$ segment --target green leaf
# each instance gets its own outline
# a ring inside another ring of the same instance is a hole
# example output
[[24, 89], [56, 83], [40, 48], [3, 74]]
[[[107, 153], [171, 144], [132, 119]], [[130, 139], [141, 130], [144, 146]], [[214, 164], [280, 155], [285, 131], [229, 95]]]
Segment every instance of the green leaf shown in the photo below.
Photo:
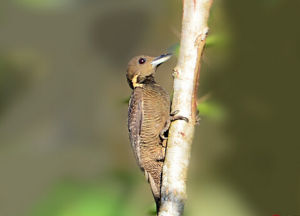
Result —
[[175, 56], [178, 57], [179, 53], [180, 45], [180, 43], [177, 43], [171, 46], [172, 47], [167, 48], [167, 52], [170, 53], [171, 53]]
[[199, 104], [198, 105], [198, 109], [200, 116], [205, 116], [209, 118], [220, 120], [224, 119], [225, 115], [225, 111], [224, 107], [220, 104], [216, 102], [209, 101], [205, 101]]
[[228, 43], [228, 37], [222, 34], [215, 34], [213, 35], [209, 35], [206, 40], [206, 47], [218, 46], [222, 46]]

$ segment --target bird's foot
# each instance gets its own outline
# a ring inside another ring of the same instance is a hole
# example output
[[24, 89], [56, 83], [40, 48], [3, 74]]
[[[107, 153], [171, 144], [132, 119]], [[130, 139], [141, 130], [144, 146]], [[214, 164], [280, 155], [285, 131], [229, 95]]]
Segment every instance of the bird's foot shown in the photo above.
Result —
[[187, 122], [188, 124], [189, 120], [187, 117], [186, 117], [178, 115], [180, 116], [176, 116], [179, 112], [179, 110], [174, 110], [176, 111], [171, 112], [170, 116], [170, 120], [171, 122], [174, 121], [179, 120], [183, 120]]
[[[163, 141], [168, 139], [168, 135], [167, 137], [166, 134], [168, 131], [170, 127], [171, 122], [178, 120], [183, 120], [187, 122], [188, 124], [189, 120], [187, 117], [181, 116], [176, 116], [179, 112], [179, 110], [176, 110], [170, 113], [170, 117], [166, 122], [165, 126], [164, 127], [161, 131], [160, 133], [160, 137]], [[165, 147], [164, 144], [163, 146]]]
[[169, 129], [171, 121], [172, 120], [168, 119], [165, 124], [164, 128], [161, 130], [160, 134], [160, 138], [163, 140], [167, 140], [168, 138], [169, 137], [165, 136], [166, 133]]
[[196, 120], [195, 124], [198, 125], [200, 124], [201, 118], [199, 114], [196, 115]]

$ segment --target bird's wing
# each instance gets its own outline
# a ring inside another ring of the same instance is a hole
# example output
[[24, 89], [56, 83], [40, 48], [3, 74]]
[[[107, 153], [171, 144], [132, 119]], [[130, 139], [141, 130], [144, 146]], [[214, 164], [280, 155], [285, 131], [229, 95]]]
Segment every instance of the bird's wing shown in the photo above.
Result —
[[140, 154], [140, 149], [141, 133], [143, 117], [143, 103], [142, 96], [143, 98], [142, 89], [140, 88], [136, 88], [133, 92], [130, 99], [129, 103], [128, 116], [128, 124], [129, 136], [132, 147], [133, 150], [137, 161], [140, 167], [141, 167]]

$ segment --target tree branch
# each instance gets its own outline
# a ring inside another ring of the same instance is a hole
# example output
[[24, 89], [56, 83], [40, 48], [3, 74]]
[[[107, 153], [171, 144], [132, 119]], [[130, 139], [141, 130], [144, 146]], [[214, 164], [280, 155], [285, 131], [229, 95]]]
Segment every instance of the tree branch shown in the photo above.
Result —
[[206, 36], [208, 31], [207, 22], [212, 0], [183, 0], [183, 13], [180, 52], [177, 66], [174, 69], [174, 91], [172, 105], [172, 111], [180, 110], [179, 115], [189, 118], [189, 123], [182, 121], [177, 121], [173, 122], [170, 128], [168, 142], [167, 152], [163, 170], [163, 181], [161, 191], [161, 204], [159, 216], [178, 216], [182, 215], [186, 196], [186, 182], [187, 170], [189, 162], [191, 146], [194, 134], [194, 126], [196, 121], [197, 105], [197, 96], [198, 82], [200, 71], [200, 60], [205, 43]]

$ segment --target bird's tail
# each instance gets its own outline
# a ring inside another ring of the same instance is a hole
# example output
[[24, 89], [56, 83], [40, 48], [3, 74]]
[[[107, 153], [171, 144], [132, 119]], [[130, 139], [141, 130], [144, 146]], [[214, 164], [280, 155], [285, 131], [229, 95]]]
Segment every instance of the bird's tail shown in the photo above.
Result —
[[154, 197], [156, 205], [156, 211], [158, 216], [159, 208], [160, 210], [161, 198], [160, 197], [157, 199]]
[[148, 169], [147, 173], [148, 175], [148, 181], [149, 181], [152, 193], [155, 200], [157, 211], [158, 212], [160, 207], [161, 199], [161, 192], [162, 174], [162, 163], [157, 163], [155, 169]]

